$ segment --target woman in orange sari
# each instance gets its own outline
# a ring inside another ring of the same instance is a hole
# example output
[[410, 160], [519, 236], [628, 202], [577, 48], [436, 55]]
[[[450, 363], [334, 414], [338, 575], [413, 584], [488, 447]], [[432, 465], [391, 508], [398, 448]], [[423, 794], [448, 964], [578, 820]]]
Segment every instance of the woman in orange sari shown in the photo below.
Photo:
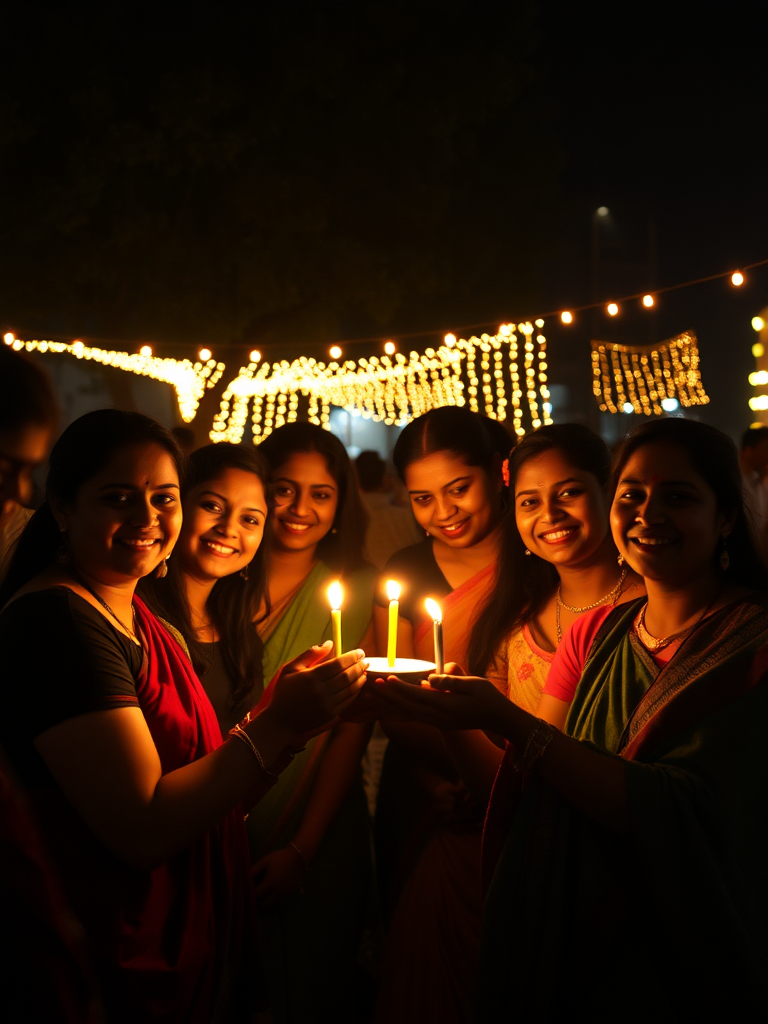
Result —
[[[457, 774], [439, 731], [427, 726], [400, 723], [386, 727], [390, 740], [382, 775], [376, 823], [377, 857], [383, 900], [391, 920], [375, 1020], [383, 1022], [395, 1019], [407, 1005], [410, 1019], [444, 1024], [469, 1020], [480, 927], [481, 905], [479, 866], [482, 811]], [[427, 596], [437, 600], [442, 609], [447, 660], [465, 663], [475, 615], [492, 584], [500, 547], [499, 528], [503, 507], [502, 463], [511, 442], [501, 426], [459, 407], [443, 407], [418, 418], [404, 429], [392, 453], [396, 468], [408, 490], [414, 516], [427, 535], [423, 542], [396, 553], [385, 566], [383, 580], [393, 579], [401, 585], [398, 655], [434, 661], [432, 622], [424, 607]], [[378, 651], [385, 650], [388, 615], [383, 588], [374, 615]]]

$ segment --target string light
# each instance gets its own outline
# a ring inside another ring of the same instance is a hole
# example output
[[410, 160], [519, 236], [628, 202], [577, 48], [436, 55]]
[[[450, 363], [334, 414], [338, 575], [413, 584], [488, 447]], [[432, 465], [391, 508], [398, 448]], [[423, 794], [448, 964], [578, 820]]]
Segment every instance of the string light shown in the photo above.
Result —
[[212, 353], [210, 349], [206, 348], [202, 348], [198, 354], [199, 361], [206, 362], [212, 358]]
[[393, 341], [387, 341], [384, 346], [384, 350], [387, 355], [393, 355], [396, 351], [396, 347]]
[[731, 283], [735, 286], [740, 286], [744, 283], [745, 277], [739, 270], [731, 275]]
[[[292, 422], [298, 414], [300, 401], [305, 398], [308, 419], [329, 430], [331, 404], [373, 421], [402, 425], [431, 408], [447, 405], [465, 405], [503, 422], [511, 412], [515, 432], [525, 433], [524, 418], [533, 426], [552, 422], [545, 335], [528, 321], [517, 325], [505, 325], [506, 332], [461, 340], [450, 334], [437, 349], [428, 348], [422, 353], [412, 350], [407, 356], [400, 352], [328, 364], [305, 356], [292, 361], [249, 363], [226, 386], [210, 435], [213, 441], [241, 442], [249, 416], [249, 405], [254, 403], [250, 419], [254, 440], [259, 442], [282, 422]], [[518, 355], [520, 342], [524, 350], [525, 389], [521, 383]]]
[[332, 358], [337, 360], [341, 358], [342, 354], [342, 349], [338, 346], [331, 346], [329, 353]]
[[617, 304], [612, 302], [607, 305], [606, 310], [607, 308], [607, 313], [611, 316], [615, 316], [619, 313], [619, 308]]
[[261, 351], [255, 349], [250, 352], [249, 357], [250, 361], [254, 363], [258, 363], [261, 359]]
[[139, 349], [139, 354], [145, 357], [151, 357], [153, 353], [152, 347], [148, 345], [144, 345]]
[[650, 415], [660, 415], [665, 410], [664, 401], [676, 400], [685, 407], [707, 404], [709, 399], [704, 390], [701, 381], [697, 340], [694, 332], [687, 332], [657, 345], [639, 346], [622, 345], [598, 341], [592, 341], [593, 390], [601, 411], [614, 413], [619, 410]]
[[11, 343], [14, 350], [45, 353], [67, 353], [78, 359], [95, 362], [171, 384], [175, 389], [182, 419], [186, 422], [192, 422], [205, 390], [214, 387], [224, 373], [225, 365], [210, 358], [206, 361], [193, 363], [189, 360], [161, 359], [143, 353], [131, 354], [125, 352], [106, 350], [86, 345], [78, 339], [69, 344], [44, 340], [23, 341], [14, 339]]
[[8, 332], [3, 335], [4, 344], [8, 345], [12, 345], [15, 341], [15, 337], [13, 333]]
[[751, 351], [752, 351], [752, 355], [756, 358], [761, 358], [765, 354], [765, 350], [764, 345], [760, 342], [756, 342], [758, 343], [753, 344]]
[[754, 316], [751, 321], [751, 325], [756, 332], [762, 331], [766, 327], [765, 321], [762, 317], [758, 316]]
[[642, 299], [642, 303], [644, 307], [649, 308], [653, 307], [655, 303], [654, 297], [649, 294], [645, 294]]
[[574, 318], [572, 312], [565, 310], [560, 315], [560, 319], [564, 324], [569, 325], [573, 323]]

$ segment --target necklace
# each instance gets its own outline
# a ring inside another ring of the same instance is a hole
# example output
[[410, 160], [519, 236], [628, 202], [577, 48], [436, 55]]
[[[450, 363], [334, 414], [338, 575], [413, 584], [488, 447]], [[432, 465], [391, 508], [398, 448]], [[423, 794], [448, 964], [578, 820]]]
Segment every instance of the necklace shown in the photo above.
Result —
[[561, 584], [558, 585], [556, 596], [556, 626], [557, 644], [560, 644], [562, 637], [562, 632], [560, 616], [560, 611], [561, 607], [574, 614], [580, 614], [593, 609], [610, 600], [612, 605], [615, 605], [621, 592], [628, 573], [626, 565], [622, 570], [620, 578], [615, 587], [607, 594], [591, 604], [583, 607], [573, 606], [568, 605], [561, 599]]
[[76, 582], [86, 590], [110, 615], [126, 632], [135, 643], [140, 646], [141, 643], [135, 631], [135, 607], [131, 604], [132, 620], [133, 629], [126, 624], [122, 620], [99, 594], [94, 591], [70, 565], [70, 574]]
[[679, 632], [661, 638], [657, 638], [650, 634], [645, 625], [645, 615], [648, 604], [647, 600], [636, 621], [636, 633], [641, 642], [652, 655], [676, 641], [686, 639], [701, 622], [710, 610], [720, 595], [719, 591], [692, 625]]

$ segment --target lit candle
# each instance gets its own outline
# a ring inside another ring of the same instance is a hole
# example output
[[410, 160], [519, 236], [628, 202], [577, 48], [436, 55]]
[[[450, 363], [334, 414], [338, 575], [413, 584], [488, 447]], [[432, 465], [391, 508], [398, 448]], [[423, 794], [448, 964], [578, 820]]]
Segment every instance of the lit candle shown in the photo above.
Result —
[[425, 603], [427, 610], [433, 621], [434, 647], [434, 658], [436, 666], [435, 670], [438, 675], [444, 673], [444, 650], [443, 641], [442, 612], [440, 607], [434, 599], [428, 598]]
[[342, 653], [341, 614], [341, 606], [343, 599], [343, 591], [339, 581], [335, 581], [328, 587], [328, 598], [331, 606], [332, 629], [335, 654], [338, 658]]
[[394, 667], [396, 659], [399, 601], [401, 586], [395, 581], [389, 580], [386, 584], [386, 592], [389, 599], [388, 640], [387, 651], [387, 662], [389, 667]]

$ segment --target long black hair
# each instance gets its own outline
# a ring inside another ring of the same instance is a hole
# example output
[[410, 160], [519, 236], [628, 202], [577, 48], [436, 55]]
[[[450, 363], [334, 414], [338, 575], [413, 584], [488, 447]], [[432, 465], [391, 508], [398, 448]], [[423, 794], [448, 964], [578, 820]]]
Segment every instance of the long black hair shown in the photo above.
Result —
[[22, 587], [51, 564], [61, 548], [61, 534], [53, 514], [51, 500], [72, 505], [82, 486], [99, 473], [119, 450], [139, 445], [156, 445], [167, 452], [173, 460], [183, 483], [187, 459], [172, 434], [153, 419], [137, 412], [110, 409], [89, 412], [71, 423], [62, 434], [51, 451], [45, 491], [46, 499], [27, 524], [19, 540], [0, 591], [0, 608]]
[[[718, 510], [727, 517], [733, 519], [733, 527], [726, 540], [730, 564], [725, 576], [726, 581], [752, 589], [768, 590], [768, 572], [757, 551], [750, 529], [744, 502], [741, 474], [736, 447], [729, 437], [714, 427], [692, 420], [676, 417], [649, 421], [638, 426], [625, 438], [615, 454], [612, 477], [614, 491], [624, 468], [634, 453], [642, 447], [651, 444], [673, 445], [683, 450], [694, 468], [715, 494]], [[717, 561], [722, 550], [720, 545], [714, 556], [716, 569], [720, 571]]]
[[359, 494], [353, 467], [342, 443], [335, 435], [317, 425], [306, 422], [296, 422], [283, 425], [267, 436], [258, 449], [268, 461], [273, 474], [295, 454], [316, 453], [322, 456], [338, 490], [337, 506], [331, 530], [322, 538], [317, 547], [317, 556], [330, 567], [343, 575], [351, 573], [365, 564], [364, 551], [367, 516]]
[[[536, 616], [555, 592], [560, 577], [552, 564], [533, 554], [528, 556], [516, 524], [514, 499], [503, 517], [501, 546], [493, 585], [477, 614], [471, 632], [468, 650], [468, 668], [471, 674], [482, 675], [487, 669], [489, 662], [508, 635]], [[525, 435], [509, 455], [509, 486], [513, 497], [519, 469], [528, 461], [550, 451], [560, 452], [567, 463], [580, 470], [594, 475], [602, 488], [609, 486], [611, 462], [608, 448], [599, 436], [580, 424], [554, 424], [541, 427]]]
[[[256, 683], [263, 682], [262, 664], [263, 644], [255, 627], [262, 602], [268, 613], [267, 576], [268, 542], [271, 511], [265, 524], [264, 537], [248, 567], [247, 579], [238, 572], [217, 580], [207, 601], [206, 610], [220, 640], [220, 653], [232, 687], [229, 697], [230, 708], [236, 708]], [[199, 675], [204, 675], [210, 665], [203, 648], [196, 639], [186, 593], [184, 567], [179, 556], [168, 558], [168, 574], [164, 579], [147, 578], [140, 588], [153, 610], [177, 628], [186, 640], [194, 667]], [[271, 505], [269, 463], [255, 448], [219, 442], [199, 449], [189, 457], [189, 470], [182, 494], [182, 507], [192, 489], [217, 478], [228, 469], [238, 469], [252, 474], [261, 481], [269, 509]]]
[[393, 462], [400, 478], [404, 483], [406, 468], [414, 462], [438, 452], [448, 452], [463, 460], [466, 465], [482, 467], [492, 476], [495, 463], [506, 458], [512, 443], [511, 439], [502, 424], [472, 412], [465, 407], [445, 406], [433, 409], [411, 421], [403, 430], [398, 438], [393, 451]]

